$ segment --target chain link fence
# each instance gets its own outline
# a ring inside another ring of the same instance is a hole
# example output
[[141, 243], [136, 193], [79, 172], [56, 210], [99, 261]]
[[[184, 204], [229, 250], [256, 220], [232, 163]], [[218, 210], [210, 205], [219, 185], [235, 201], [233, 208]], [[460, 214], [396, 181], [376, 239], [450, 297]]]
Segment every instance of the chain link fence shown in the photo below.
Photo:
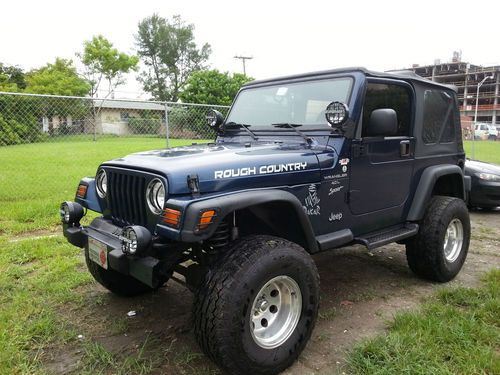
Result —
[[215, 133], [206, 123], [206, 112], [213, 107], [226, 115], [229, 107], [224, 106], [131, 100], [97, 99], [73, 97], [0, 92], [0, 232], [13, 216], [20, 215], [16, 220], [25, 223], [37, 223], [36, 218], [57, 211], [54, 207], [62, 200], [73, 199], [75, 186], [82, 176], [94, 176], [99, 163], [136, 152], [214, 141]]
[[131, 137], [136, 136], [165, 138], [167, 145], [168, 139], [214, 139], [215, 133], [206, 124], [205, 116], [208, 109], [215, 108], [225, 115], [229, 107], [198, 104], [177, 103], [150, 101], [103, 99], [96, 99], [76, 97], [11, 93], [0, 92], [0, 146], [52, 141], [63, 141], [67, 139], [87, 139], [96, 140], [102, 137]]

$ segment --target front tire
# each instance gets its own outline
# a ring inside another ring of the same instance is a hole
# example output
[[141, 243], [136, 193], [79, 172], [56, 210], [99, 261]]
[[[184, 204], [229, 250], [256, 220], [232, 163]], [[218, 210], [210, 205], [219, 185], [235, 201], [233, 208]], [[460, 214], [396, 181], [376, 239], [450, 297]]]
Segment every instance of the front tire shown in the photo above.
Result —
[[407, 261], [411, 270], [420, 277], [437, 282], [446, 282], [451, 280], [459, 273], [466, 259], [470, 238], [470, 222], [468, 210], [464, 201], [457, 198], [441, 196], [434, 196], [429, 203], [425, 216], [421, 223], [418, 234], [407, 243], [406, 250]]
[[239, 374], [277, 374], [291, 365], [301, 353], [310, 337], [317, 317], [319, 301], [319, 276], [315, 265], [309, 254], [298, 245], [280, 238], [269, 236], [249, 236], [235, 243], [229, 251], [227, 256], [208, 274], [204, 286], [196, 293], [194, 308], [194, 331], [199, 345], [210, 358], [230, 373]]

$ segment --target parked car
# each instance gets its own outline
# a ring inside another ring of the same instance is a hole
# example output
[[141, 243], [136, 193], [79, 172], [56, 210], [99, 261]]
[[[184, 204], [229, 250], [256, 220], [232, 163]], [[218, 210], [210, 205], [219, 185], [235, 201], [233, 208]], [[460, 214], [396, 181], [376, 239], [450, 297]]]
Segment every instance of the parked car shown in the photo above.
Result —
[[[251, 82], [240, 89], [226, 119], [214, 109], [207, 114], [207, 122], [217, 135], [212, 143], [139, 153], [102, 163], [94, 177], [81, 179], [74, 201], [63, 202], [60, 210], [64, 234], [71, 244], [83, 248], [88, 269], [96, 280], [116, 295], [129, 296], [150, 292], [162, 286], [176, 272], [184, 277], [183, 283], [194, 293], [193, 330], [201, 349], [230, 374], [275, 375], [293, 364], [310, 338], [317, 318], [320, 295], [319, 275], [311, 254], [360, 243], [371, 250], [393, 242], [404, 243], [409, 267], [419, 277], [445, 283], [458, 274], [467, 256], [470, 236], [470, 219], [465, 200], [470, 181], [463, 173], [464, 153], [456, 92], [450, 87], [410, 74], [377, 73], [355, 67]], [[88, 226], [79, 223], [87, 209], [100, 213]]]
[[472, 160], [466, 160], [465, 167], [465, 174], [471, 177], [471, 190], [469, 194], [468, 201], [469, 207], [475, 207], [489, 209], [500, 206], [500, 166], [498, 165]]
[[477, 123], [475, 127], [475, 133], [474, 135], [476, 139], [482, 139], [487, 140], [487, 139], [491, 140], [495, 140], [499, 137], [499, 133], [495, 125], [484, 123]]

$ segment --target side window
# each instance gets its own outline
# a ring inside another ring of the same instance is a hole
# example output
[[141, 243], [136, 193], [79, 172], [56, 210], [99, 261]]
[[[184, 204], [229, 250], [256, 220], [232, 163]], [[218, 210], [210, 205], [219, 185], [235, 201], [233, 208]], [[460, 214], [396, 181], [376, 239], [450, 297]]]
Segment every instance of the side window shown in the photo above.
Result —
[[423, 128], [422, 137], [425, 144], [452, 142], [455, 138], [454, 103], [453, 97], [444, 91], [438, 90], [426, 90], [424, 93], [424, 105]]
[[362, 136], [366, 136], [365, 129], [369, 122], [370, 116], [373, 110], [377, 109], [386, 108], [394, 109], [396, 111], [398, 122], [398, 136], [409, 136], [410, 132], [411, 114], [411, 93], [406, 87], [394, 84], [389, 84], [369, 83], [367, 89], [363, 110], [363, 129]]

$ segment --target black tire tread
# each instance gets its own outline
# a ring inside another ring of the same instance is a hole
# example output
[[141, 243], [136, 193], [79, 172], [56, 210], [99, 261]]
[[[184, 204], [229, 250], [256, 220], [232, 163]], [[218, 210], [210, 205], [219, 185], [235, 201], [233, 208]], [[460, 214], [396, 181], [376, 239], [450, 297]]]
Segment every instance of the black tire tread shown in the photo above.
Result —
[[[429, 203], [424, 218], [420, 224], [419, 234], [406, 244], [406, 251], [407, 261], [410, 268], [415, 274], [422, 278], [434, 281], [441, 282], [449, 281], [450, 278], [442, 272], [440, 264], [442, 233], [446, 230], [448, 223], [443, 221], [442, 218], [446, 211], [450, 209], [450, 205], [458, 205], [457, 209], [468, 213], [466, 205], [461, 199], [445, 196], [434, 196]], [[465, 249], [467, 253], [469, 236], [467, 235]]]
[[[257, 260], [263, 252], [267, 252], [278, 246], [287, 246], [304, 255], [304, 259], [308, 259], [315, 272], [314, 276], [319, 286], [319, 275], [315, 265], [309, 255], [303, 248], [296, 244], [283, 239], [267, 235], [253, 235], [236, 242], [228, 252], [228, 254], [213, 271], [208, 274], [204, 286], [196, 293], [193, 314], [195, 336], [199, 345], [209, 358], [231, 373], [241, 373], [241, 367], [236, 364], [238, 359], [228, 356], [229, 350], [228, 344], [229, 340], [225, 340], [223, 331], [218, 325], [219, 306], [224, 302], [224, 290], [229, 290], [237, 280], [232, 276], [239, 270]], [[276, 373], [276, 369], [268, 372], [261, 368], [255, 367], [246, 369], [246, 373], [259, 374]], [[294, 361], [301, 351], [296, 351]], [[305, 337], [306, 342], [310, 337]]]

